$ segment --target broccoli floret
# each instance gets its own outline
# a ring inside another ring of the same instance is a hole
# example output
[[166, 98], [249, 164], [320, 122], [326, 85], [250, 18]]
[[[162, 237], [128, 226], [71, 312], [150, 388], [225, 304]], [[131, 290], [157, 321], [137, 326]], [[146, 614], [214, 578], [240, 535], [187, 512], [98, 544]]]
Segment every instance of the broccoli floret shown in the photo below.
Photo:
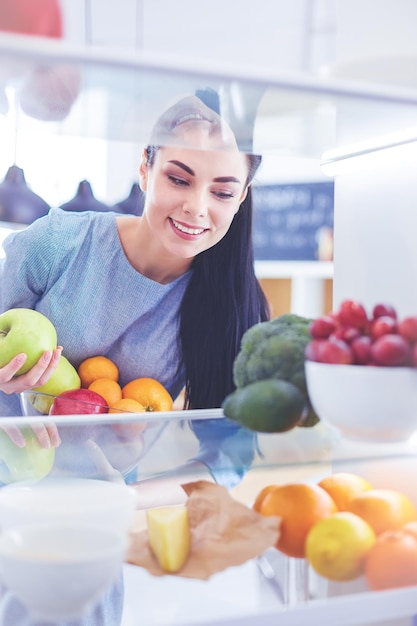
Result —
[[294, 384], [307, 396], [307, 392], [304, 371], [304, 353], [306, 345], [310, 341], [309, 328], [310, 319], [293, 314], [286, 314], [266, 322], [259, 323], [249, 329], [243, 336], [240, 350], [235, 360], [233, 373], [235, 385], [240, 388], [258, 380], [273, 378], [285, 380]]

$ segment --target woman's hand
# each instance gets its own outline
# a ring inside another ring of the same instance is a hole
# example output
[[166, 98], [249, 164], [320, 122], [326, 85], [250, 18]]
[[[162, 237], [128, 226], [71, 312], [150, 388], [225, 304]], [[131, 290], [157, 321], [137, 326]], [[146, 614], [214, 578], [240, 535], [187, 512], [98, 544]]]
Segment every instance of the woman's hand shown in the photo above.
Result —
[[62, 351], [62, 347], [58, 346], [55, 350], [44, 352], [37, 363], [27, 372], [19, 376], [15, 376], [26, 360], [27, 356], [23, 353], [17, 355], [6, 365], [0, 369], [0, 390], [6, 394], [19, 393], [44, 385], [49, 379], [57, 367]]
[[[0, 369], [0, 390], [7, 394], [20, 393], [44, 385], [49, 379], [57, 367], [62, 351], [62, 347], [58, 346], [54, 351], [45, 351], [37, 363], [26, 373], [19, 376], [14, 376], [22, 366], [27, 358], [25, 354], [19, 354], [12, 359], [7, 365]], [[54, 424], [49, 425], [37, 424], [32, 426], [33, 433], [35, 433], [40, 444], [43, 448], [56, 447], [60, 445], [61, 441], [57, 428]], [[26, 445], [25, 439], [18, 426], [12, 426], [2, 427], [0, 422], [0, 427], [9, 437], [15, 445], [22, 448]]]

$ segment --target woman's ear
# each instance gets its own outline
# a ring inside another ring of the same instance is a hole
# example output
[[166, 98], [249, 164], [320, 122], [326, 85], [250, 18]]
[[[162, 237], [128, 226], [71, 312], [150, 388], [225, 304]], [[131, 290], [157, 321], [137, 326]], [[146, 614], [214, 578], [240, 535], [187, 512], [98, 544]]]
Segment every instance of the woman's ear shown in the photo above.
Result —
[[148, 165], [147, 164], [147, 153], [145, 149], [144, 149], [142, 153], [142, 156], [139, 168], [139, 183], [140, 187], [143, 192], [146, 192], [147, 184]]
[[247, 185], [243, 191], [240, 198], [239, 207], [245, 199], [248, 193], [249, 186]]

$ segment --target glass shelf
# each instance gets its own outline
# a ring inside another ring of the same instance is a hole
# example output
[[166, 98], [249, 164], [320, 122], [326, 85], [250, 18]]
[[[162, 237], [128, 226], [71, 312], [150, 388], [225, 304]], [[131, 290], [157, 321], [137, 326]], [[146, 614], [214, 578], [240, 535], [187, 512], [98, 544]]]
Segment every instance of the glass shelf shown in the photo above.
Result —
[[183, 95], [193, 94], [198, 89], [212, 88], [218, 92], [220, 100], [220, 113], [232, 126], [242, 151], [320, 159], [323, 153], [346, 141], [339, 127], [348, 121], [350, 141], [363, 141], [381, 133], [398, 133], [407, 131], [414, 126], [417, 107], [417, 91], [410, 88], [372, 86], [352, 81], [272, 72], [260, 67], [211, 66], [190, 60], [154, 57], [122, 51], [70, 46], [64, 43], [36, 38], [2, 34], [0, 38], [0, 88], [5, 90], [11, 108], [16, 107], [17, 124], [21, 127], [28, 123], [42, 123], [45, 131], [82, 137], [95, 137], [132, 143], [146, 143], [150, 129], [161, 112]]

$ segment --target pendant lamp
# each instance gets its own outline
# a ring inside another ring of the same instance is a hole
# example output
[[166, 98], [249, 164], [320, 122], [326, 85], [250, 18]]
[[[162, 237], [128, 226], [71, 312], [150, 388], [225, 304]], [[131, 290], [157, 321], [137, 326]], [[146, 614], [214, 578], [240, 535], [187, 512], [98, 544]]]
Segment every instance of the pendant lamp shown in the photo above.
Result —
[[78, 212], [85, 211], [100, 211], [102, 212], [110, 210], [109, 206], [97, 200], [94, 196], [91, 185], [87, 180], [83, 180], [79, 184], [76, 194], [71, 200], [61, 205], [61, 208], [68, 211], [74, 211]]
[[0, 220], [22, 224], [30, 224], [38, 218], [47, 214], [51, 207], [38, 195], [30, 190], [26, 182], [23, 170], [16, 165], [12, 165], [7, 172], [3, 182], [0, 185]]
[[128, 214], [138, 215], [142, 215], [143, 211], [145, 195], [141, 189], [138, 183], [134, 183], [131, 188], [129, 195], [123, 200], [114, 205], [113, 210], [123, 213]]

